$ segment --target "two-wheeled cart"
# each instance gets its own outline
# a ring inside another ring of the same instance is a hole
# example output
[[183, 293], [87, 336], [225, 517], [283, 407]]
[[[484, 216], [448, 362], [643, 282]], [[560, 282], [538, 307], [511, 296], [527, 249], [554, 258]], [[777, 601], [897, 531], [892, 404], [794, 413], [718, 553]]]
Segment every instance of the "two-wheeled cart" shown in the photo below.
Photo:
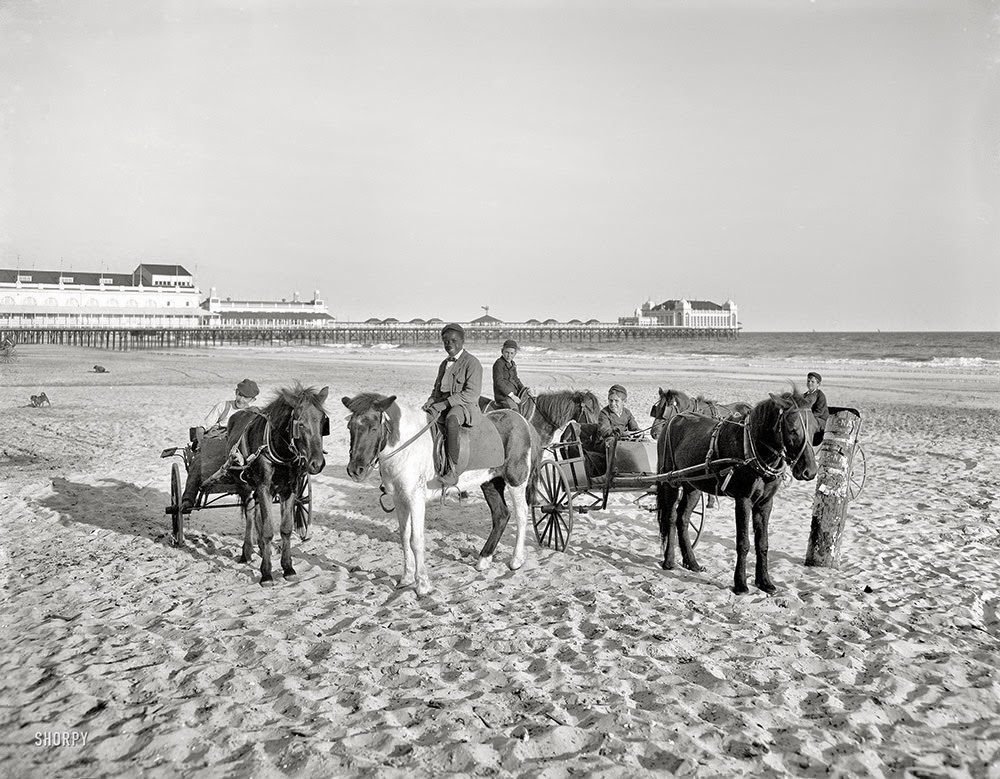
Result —
[[[649, 438], [631, 437], [610, 440], [604, 445], [606, 466], [602, 474], [594, 474], [594, 459], [586, 449], [579, 423], [570, 422], [561, 440], [546, 447], [547, 456], [542, 461], [535, 484], [535, 496], [531, 506], [532, 521], [539, 545], [565, 552], [573, 529], [575, 515], [584, 515], [593, 510], [606, 510], [611, 494], [628, 493], [635, 495], [632, 501], [644, 510], [655, 511], [655, 487], [659, 481], [683, 480], [684, 475], [704, 475], [703, 466], [665, 474], [656, 474], [657, 442]], [[701, 494], [689, 521], [693, 545], [697, 543], [703, 528], [705, 508], [705, 494]]]
[[[239, 470], [227, 469], [220, 471], [226, 465], [229, 454], [225, 445], [225, 438], [205, 434], [204, 427], [190, 428], [190, 442], [184, 446], [172, 447], [162, 450], [161, 458], [177, 457], [182, 463], [174, 462], [171, 467], [170, 484], [171, 503], [165, 507], [165, 513], [171, 517], [173, 543], [178, 546], [184, 545], [184, 528], [185, 520], [181, 505], [186, 478], [182, 478], [180, 464], [183, 463], [185, 475], [189, 472], [195, 462], [195, 450], [199, 448], [202, 483], [192, 507], [192, 511], [214, 508], [241, 508], [239, 497]], [[304, 473], [295, 490], [294, 510], [295, 528], [302, 541], [308, 540], [312, 511], [312, 493], [309, 475]], [[279, 499], [275, 497], [273, 502], [278, 503]]]

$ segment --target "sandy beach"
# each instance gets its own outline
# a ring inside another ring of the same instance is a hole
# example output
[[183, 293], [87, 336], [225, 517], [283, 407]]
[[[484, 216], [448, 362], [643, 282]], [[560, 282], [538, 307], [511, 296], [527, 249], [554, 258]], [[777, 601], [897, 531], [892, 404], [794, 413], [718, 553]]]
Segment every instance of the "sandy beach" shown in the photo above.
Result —
[[[792, 483], [778, 495], [771, 520], [770, 569], [780, 591], [736, 596], [730, 589], [735, 556], [732, 501], [709, 512], [698, 550], [704, 573], [660, 570], [655, 517], [621, 495], [606, 510], [579, 517], [566, 554], [539, 548], [529, 527], [528, 561], [520, 571], [507, 570], [514, 530], [508, 528], [493, 568], [480, 574], [472, 567], [489, 529], [489, 511], [479, 494], [427, 506], [427, 557], [436, 589], [428, 598], [395, 586], [402, 567], [395, 518], [380, 511], [376, 481], [356, 485], [346, 476], [348, 441], [340, 397], [372, 389], [416, 403], [427, 397], [439, 356], [402, 350], [246, 349], [124, 353], [25, 345], [12, 365], [0, 365], [0, 651], [0, 772], [7, 776], [304, 776], [571, 775], [1000, 777], [1000, 382], [995, 372], [886, 365], [818, 366], [830, 404], [860, 409], [869, 480], [850, 512], [839, 570], [804, 567], [815, 483]], [[187, 432], [246, 375], [260, 383], [263, 400], [292, 381], [330, 389], [327, 469], [313, 479], [313, 534], [307, 542], [292, 541], [298, 580], [260, 588], [258, 565], [236, 563], [244, 529], [237, 509], [192, 513], [184, 548], [171, 545], [167, 515], [170, 465], [160, 450], [187, 442]], [[603, 398], [610, 383], [625, 382], [636, 419], [644, 420], [659, 385], [727, 401], [758, 400], [804, 379], [804, 370], [788, 361], [545, 358], [521, 355], [521, 377], [535, 389], [591, 388]], [[29, 408], [28, 397], [44, 390], [52, 407]], [[493, 351], [470, 344], [485, 364]]]

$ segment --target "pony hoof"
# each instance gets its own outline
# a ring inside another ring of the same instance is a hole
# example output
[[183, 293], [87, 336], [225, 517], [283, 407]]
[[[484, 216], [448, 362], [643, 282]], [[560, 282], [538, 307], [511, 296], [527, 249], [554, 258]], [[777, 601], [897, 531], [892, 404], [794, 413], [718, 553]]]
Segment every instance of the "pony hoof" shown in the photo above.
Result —
[[706, 569], [696, 563], [692, 564], [685, 564], [684, 568], [693, 572], [702, 572]]
[[399, 579], [396, 585], [396, 589], [404, 589], [413, 586], [415, 582], [414, 578], [410, 577], [404, 577]]
[[283, 569], [283, 575], [285, 579], [296, 577], [297, 573], [294, 568], [289, 568], [287, 569]]
[[265, 579], [262, 578], [260, 582], [260, 586], [265, 587], [273, 587], [275, 584], [273, 578], [269, 578]]
[[525, 559], [524, 557], [518, 558], [512, 557], [508, 564], [509, 569], [513, 571], [520, 569], [524, 565]]
[[742, 585], [737, 585], [733, 587], [733, 592], [738, 595], [749, 594], [749, 588], [744, 584]]
[[418, 582], [416, 586], [416, 593], [419, 597], [423, 597], [429, 595], [433, 591], [433, 587], [429, 581], [423, 582]]
[[247, 564], [251, 562], [251, 557], [245, 554], [241, 554], [237, 559], [239, 563]]
[[662, 570], [674, 570], [676, 565], [672, 562], [663, 561], [660, 563]]
[[475, 567], [477, 571], [481, 572], [485, 571], [490, 568], [492, 561], [492, 557], [479, 557]]
[[757, 581], [756, 585], [760, 590], [768, 594], [772, 594], [777, 591], [777, 587], [773, 583], [769, 582], [761, 583]]

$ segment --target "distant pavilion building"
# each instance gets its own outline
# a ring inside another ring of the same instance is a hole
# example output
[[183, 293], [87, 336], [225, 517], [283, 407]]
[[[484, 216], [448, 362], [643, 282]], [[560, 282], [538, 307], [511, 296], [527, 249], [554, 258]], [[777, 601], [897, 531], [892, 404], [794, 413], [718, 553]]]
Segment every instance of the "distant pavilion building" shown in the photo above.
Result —
[[721, 305], [710, 301], [678, 299], [665, 301], [655, 305], [651, 299], [635, 310], [632, 316], [619, 317], [619, 324], [628, 325], [735, 330], [739, 328], [737, 304], [730, 300]]
[[208, 324], [219, 327], [269, 327], [322, 328], [333, 324], [335, 319], [329, 312], [318, 291], [314, 291], [312, 300], [301, 300], [298, 292], [293, 293], [291, 300], [234, 300], [230, 298], [221, 299], [213, 286], [208, 299], [201, 304], [208, 315]]
[[0, 268], [0, 328], [179, 328], [198, 327], [205, 313], [199, 304], [201, 295], [190, 273], [182, 265], [139, 264], [132, 273], [82, 272]]

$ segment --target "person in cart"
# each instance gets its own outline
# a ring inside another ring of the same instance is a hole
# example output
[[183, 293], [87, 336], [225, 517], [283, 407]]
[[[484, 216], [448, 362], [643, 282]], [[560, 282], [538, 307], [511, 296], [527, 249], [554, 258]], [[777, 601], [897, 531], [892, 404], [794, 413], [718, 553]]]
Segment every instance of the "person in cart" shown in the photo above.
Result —
[[224, 448], [227, 432], [227, 425], [231, 416], [237, 412], [250, 407], [259, 394], [258, 385], [253, 380], [245, 378], [235, 386], [235, 398], [224, 400], [215, 405], [206, 417], [204, 426], [205, 430], [201, 440], [192, 442], [192, 457], [187, 469], [187, 478], [181, 504], [181, 512], [190, 513], [196, 500], [203, 481], [202, 468], [202, 456], [206, 446], [216, 450], [220, 441]]
[[600, 411], [596, 429], [591, 436], [584, 436], [582, 441], [587, 472], [591, 477], [604, 475], [607, 471], [607, 454], [606, 445], [609, 440], [626, 438], [633, 434], [639, 434], [640, 428], [631, 412], [625, 405], [627, 398], [627, 391], [621, 384], [615, 384], [609, 389], [608, 404]]
[[629, 433], [638, 433], [640, 428], [631, 412], [625, 405], [627, 398], [627, 391], [621, 384], [615, 384], [609, 389], [608, 398], [608, 405], [603, 408], [599, 414], [596, 438], [602, 445], [610, 438], [623, 438]]

